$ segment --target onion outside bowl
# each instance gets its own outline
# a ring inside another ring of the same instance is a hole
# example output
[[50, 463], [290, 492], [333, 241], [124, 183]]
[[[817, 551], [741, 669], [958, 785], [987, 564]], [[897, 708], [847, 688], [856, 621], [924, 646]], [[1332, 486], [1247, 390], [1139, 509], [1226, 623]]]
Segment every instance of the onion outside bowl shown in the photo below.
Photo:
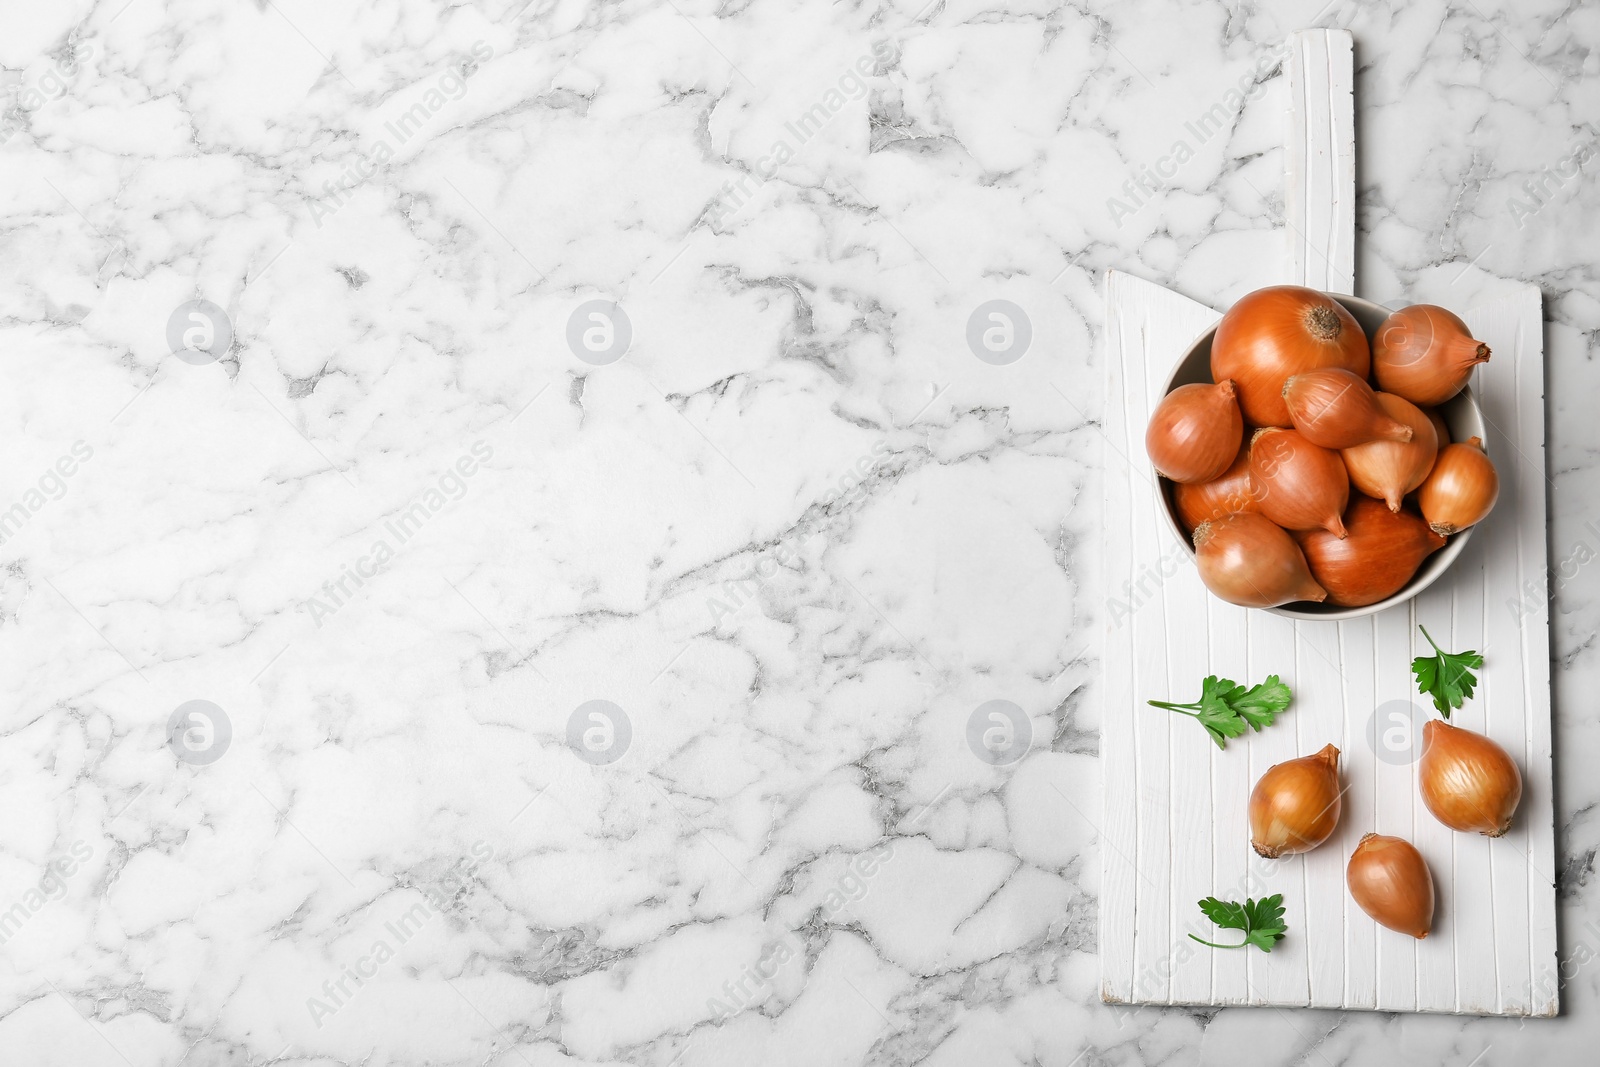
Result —
[[[1369, 616], [1410, 600], [1433, 584], [1460, 556], [1476, 526], [1450, 536], [1447, 545], [1427, 558], [1404, 587], [1386, 599], [1360, 608], [1299, 601], [1264, 610], [1289, 618], [1315, 620], [1340, 620]], [[1453, 442], [1461, 442], [1475, 436], [1488, 441], [1482, 411], [1470, 385], [1437, 409], [1448, 427]], [[1163, 395], [1185, 384], [1211, 384], [1211, 348], [1215, 333], [1214, 325], [1193, 342], [1177, 363], [1164, 386]], [[1370, 341], [1392, 310], [1381, 305], [1351, 296], [1328, 294], [1348, 310], [1365, 331]], [[1172, 483], [1159, 475], [1162, 508], [1169, 528], [1193, 560], [1195, 553], [1192, 541], [1184, 532], [1172, 500]]]

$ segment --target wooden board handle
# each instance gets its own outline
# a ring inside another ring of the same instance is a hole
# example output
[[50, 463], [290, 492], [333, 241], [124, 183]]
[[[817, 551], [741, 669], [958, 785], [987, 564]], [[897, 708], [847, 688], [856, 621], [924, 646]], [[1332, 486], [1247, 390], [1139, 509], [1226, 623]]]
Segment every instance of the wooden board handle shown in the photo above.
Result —
[[1291, 282], [1316, 289], [1354, 295], [1355, 195], [1354, 169], [1353, 42], [1349, 31], [1312, 29], [1294, 32], [1290, 38], [1290, 54], [1285, 60], [1290, 90], [1290, 129], [1286, 147], [1285, 211]]

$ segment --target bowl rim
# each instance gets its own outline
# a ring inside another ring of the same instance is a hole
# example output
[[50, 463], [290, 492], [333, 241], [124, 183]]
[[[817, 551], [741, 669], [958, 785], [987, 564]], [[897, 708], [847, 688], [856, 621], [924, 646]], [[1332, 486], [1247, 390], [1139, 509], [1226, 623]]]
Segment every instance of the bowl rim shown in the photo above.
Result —
[[[1297, 611], [1294, 605], [1308, 602], [1298, 601], [1262, 610], [1287, 618], [1312, 621], [1339, 621], [1369, 616], [1408, 602], [1435, 583], [1454, 563], [1461, 554], [1476, 527], [1470, 527], [1450, 536], [1448, 545], [1429, 558], [1400, 590], [1383, 600], [1365, 606]], [[1185, 532], [1175, 512], [1166, 483], [1171, 481], [1154, 471], [1162, 513], [1170, 530], [1192, 561], [1196, 554], [1191, 538]], [[1197, 336], [1183, 351], [1165, 378], [1161, 395], [1165, 397], [1176, 387], [1175, 383], [1202, 345], [1208, 345], [1214, 337], [1218, 324], [1213, 324]], [[1358, 310], [1370, 318], [1386, 317], [1396, 309], [1349, 294], [1325, 293], [1355, 314]], [[1478, 434], [1486, 440], [1482, 409], [1469, 383], [1456, 397], [1464, 400]]]

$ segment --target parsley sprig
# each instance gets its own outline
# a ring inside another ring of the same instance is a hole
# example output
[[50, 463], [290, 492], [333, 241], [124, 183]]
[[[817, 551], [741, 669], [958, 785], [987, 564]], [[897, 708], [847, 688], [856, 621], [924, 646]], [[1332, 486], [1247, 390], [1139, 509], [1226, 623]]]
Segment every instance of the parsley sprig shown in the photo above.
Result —
[[1292, 699], [1292, 690], [1274, 674], [1268, 676], [1263, 683], [1247, 689], [1244, 685], [1212, 675], [1204, 680], [1200, 700], [1184, 704], [1150, 700], [1148, 704], [1196, 718], [1207, 730], [1220, 749], [1226, 749], [1226, 739], [1239, 736], [1249, 727], [1259, 731], [1264, 727], [1272, 724], [1276, 715], [1288, 707]]
[[1461, 707], [1465, 699], [1472, 697], [1477, 679], [1470, 669], [1483, 667], [1483, 656], [1474, 650], [1456, 654], [1444, 652], [1423, 627], [1418, 626], [1434, 650], [1435, 655], [1418, 657], [1411, 663], [1411, 669], [1416, 677], [1419, 693], [1432, 696], [1435, 707], [1444, 718], [1448, 719], [1452, 709]]
[[1218, 944], [1204, 940], [1191, 933], [1189, 937], [1204, 945], [1216, 948], [1239, 948], [1253, 945], [1269, 953], [1278, 941], [1284, 938], [1287, 927], [1283, 920], [1282, 894], [1275, 894], [1258, 902], [1249, 898], [1242, 904], [1209, 897], [1198, 902], [1200, 909], [1217, 926], [1224, 929], [1236, 929], [1245, 932], [1245, 941], [1230, 945]]

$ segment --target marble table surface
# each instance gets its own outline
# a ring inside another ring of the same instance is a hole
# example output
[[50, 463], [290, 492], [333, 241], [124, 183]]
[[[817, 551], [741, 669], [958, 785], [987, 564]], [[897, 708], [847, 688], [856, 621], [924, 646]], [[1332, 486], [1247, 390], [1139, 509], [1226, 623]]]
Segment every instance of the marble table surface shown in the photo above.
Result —
[[[0, 538], [0, 1062], [10, 1065], [1119, 1064], [1576, 1063], [1600, 1038], [1600, 781], [1586, 761], [1600, 756], [1600, 533], [1599, 194], [1600, 8], [1568, 3], [885, 3], [71, 0], [8, 7], [0, 40], [0, 338]], [[1292, 28], [1347, 27], [1356, 35], [1360, 294], [1465, 306], [1516, 278], [1545, 293], [1563, 1014], [1530, 1022], [1314, 1011], [1117, 1009], [1099, 1003], [1096, 945], [1101, 721], [1097, 646], [1110, 595], [1099, 578], [1101, 289], [1106, 269], [1123, 269], [1217, 306], [1282, 276], [1284, 81], [1264, 60]], [[1012, 718], [1003, 759], [979, 743], [996, 707]], [[1226, 121], [1202, 137], [1192, 123], [1220, 104]], [[985, 335], [1007, 304], [1012, 330]]]

